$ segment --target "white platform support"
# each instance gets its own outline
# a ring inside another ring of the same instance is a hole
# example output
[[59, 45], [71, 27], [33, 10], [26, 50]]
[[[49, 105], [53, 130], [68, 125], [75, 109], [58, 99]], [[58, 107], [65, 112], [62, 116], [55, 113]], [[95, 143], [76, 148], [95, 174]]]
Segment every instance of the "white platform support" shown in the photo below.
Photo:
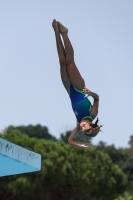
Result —
[[24, 173], [33, 172], [41, 170], [41, 155], [14, 144], [4, 139], [0, 138], [0, 177], [3, 176], [13, 175], [18, 174]]

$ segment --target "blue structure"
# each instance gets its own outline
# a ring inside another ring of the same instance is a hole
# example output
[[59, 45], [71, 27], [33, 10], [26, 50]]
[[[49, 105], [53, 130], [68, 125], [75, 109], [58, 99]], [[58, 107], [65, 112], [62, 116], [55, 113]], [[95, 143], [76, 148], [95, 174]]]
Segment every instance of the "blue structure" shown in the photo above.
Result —
[[41, 170], [41, 155], [26, 149], [12, 143], [4, 139], [0, 138], [0, 177], [3, 176], [13, 175], [18, 174], [24, 173], [33, 172]]

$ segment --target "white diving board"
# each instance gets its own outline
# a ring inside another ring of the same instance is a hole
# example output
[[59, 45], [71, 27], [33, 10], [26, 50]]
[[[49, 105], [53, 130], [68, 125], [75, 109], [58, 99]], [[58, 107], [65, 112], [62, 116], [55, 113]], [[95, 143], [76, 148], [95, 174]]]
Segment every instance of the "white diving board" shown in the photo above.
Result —
[[41, 155], [14, 144], [2, 138], [0, 138], [0, 177], [3, 176], [13, 175], [18, 174], [24, 173], [35, 172], [41, 170]]

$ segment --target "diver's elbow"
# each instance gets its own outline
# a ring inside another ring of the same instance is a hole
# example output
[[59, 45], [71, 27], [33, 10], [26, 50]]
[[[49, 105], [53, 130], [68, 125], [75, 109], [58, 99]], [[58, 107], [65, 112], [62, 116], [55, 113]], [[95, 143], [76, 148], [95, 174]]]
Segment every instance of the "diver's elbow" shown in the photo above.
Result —
[[68, 144], [73, 145], [73, 144], [75, 141], [75, 139], [68, 139]]

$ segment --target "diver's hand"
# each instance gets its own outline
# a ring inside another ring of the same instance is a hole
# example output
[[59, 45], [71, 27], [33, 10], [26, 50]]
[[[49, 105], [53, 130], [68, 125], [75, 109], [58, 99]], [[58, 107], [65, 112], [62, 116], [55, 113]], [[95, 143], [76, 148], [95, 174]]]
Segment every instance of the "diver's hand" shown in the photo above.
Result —
[[82, 144], [81, 147], [88, 148], [93, 145], [90, 143], [84, 143], [86, 144]]
[[83, 91], [85, 94], [85, 98], [89, 96], [91, 96], [91, 92], [88, 88], [84, 87]]

